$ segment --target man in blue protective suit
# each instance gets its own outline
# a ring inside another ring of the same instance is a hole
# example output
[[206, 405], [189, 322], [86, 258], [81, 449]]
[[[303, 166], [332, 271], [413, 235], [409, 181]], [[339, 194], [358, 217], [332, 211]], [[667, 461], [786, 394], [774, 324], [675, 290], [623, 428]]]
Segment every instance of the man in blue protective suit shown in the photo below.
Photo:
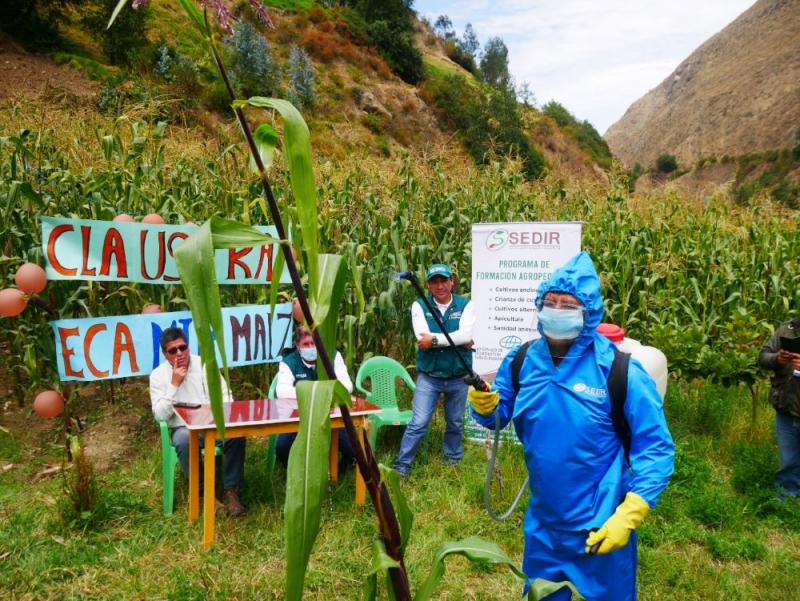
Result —
[[[486, 427], [494, 430], [498, 414], [501, 428], [512, 418], [523, 449], [530, 477], [530, 499], [524, 523], [525, 548], [522, 569], [530, 579], [570, 580], [589, 601], [633, 601], [636, 597], [636, 539], [634, 531], [656, 502], [674, 468], [674, 448], [655, 383], [636, 359], [630, 359], [624, 414], [631, 431], [629, 461], [612, 422], [607, 380], [615, 356], [611, 341], [594, 331], [602, 320], [603, 306], [598, 275], [588, 254], [582, 251], [539, 287], [536, 301], [539, 331], [544, 335], [529, 346], [519, 374], [519, 393], [512, 384], [511, 363], [519, 348], [513, 349], [502, 362], [491, 392], [469, 391], [474, 419]], [[547, 597], [553, 601], [571, 598], [567, 588]]]

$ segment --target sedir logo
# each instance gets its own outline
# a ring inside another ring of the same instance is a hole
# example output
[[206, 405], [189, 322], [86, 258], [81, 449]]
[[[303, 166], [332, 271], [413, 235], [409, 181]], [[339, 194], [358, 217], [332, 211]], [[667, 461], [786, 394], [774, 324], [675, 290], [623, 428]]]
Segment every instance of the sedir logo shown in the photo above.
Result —
[[503, 349], [510, 349], [522, 343], [522, 339], [520, 337], [512, 335], [504, 337], [500, 339], [499, 344]]
[[508, 232], [504, 229], [497, 229], [490, 233], [488, 237], [487, 236], [486, 246], [488, 250], [493, 251], [499, 250], [505, 247], [508, 241]]

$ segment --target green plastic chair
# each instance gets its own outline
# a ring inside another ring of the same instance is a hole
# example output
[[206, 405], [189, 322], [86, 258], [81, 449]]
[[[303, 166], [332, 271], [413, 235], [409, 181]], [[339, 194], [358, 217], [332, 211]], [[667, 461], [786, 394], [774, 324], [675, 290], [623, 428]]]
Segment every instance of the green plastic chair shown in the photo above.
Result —
[[[416, 390], [415, 384], [405, 368], [395, 360], [384, 356], [373, 356], [363, 363], [358, 371], [356, 378], [356, 389], [366, 396], [367, 401], [382, 408], [381, 413], [370, 416], [371, 427], [370, 438], [370, 444], [375, 450], [378, 432], [383, 426], [405, 426], [410, 422], [413, 410], [400, 410], [397, 403], [396, 386], [396, 378], [401, 379], [412, 393]], [[424, 451], [427, 455], [428, 436], [427, 430], [424, 439]], [[370, 380], [370, 391], [364, 387], [365, 380]]]
[[[166, 421], [158, 419], [160, 433], [162, 457], [162, 469], [163, 491], [162, 501], [163, 509], [163, 514], [166, 516], [173, 514], [174, 502], [174, 489], [175, 467], [179, 462], [176, 450], [172, 444], [168, 426]], [[222, 450], [217, 446], [215, 453], [216, 456], [221, 456]]]
[[[163, 420], [157, 420], [160, 428], [162, 459], [163, 496], [162, 501], [164, 515], [172, 515], [174, 507], [174, 487], [175, 469], [179, 462], [176, 450], [172, 444], [167, 422]], [[267, 464], [267, 472], [270, 478], [275, 468], [277, 436], [270, 436], [268, 441]], [[278, 377], [276, 373], [271, 383], [268, 394], [268, 398], [275, 398]], [[215, 456], [221, 456], [223, 451], [220, 447], [216, 447]]]

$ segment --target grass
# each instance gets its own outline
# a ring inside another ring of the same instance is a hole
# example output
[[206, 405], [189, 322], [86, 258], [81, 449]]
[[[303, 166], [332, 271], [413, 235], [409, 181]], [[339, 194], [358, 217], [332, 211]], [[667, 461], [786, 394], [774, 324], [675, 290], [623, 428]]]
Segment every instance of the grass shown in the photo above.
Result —
[[[218, 518], [216, 546], [204, 553], [200, 541], [203, 527], [186, 521], [186, 488], [179, 484], [175, 514], [165, 519], [160, 512], [160, 457], [154, 425], [133, 441], [129, 460], [99, 477], [100, 494], [91, 529], [68, 528], [60, 518], [63, 497], [59, 478], [34, 485], [28, 481], [44, 460], [58, 462], [56, 433], [44, 433], [27, 443], [24, 433], [0, 434], [0, 452], [5, 463], [33, 454], [36, 459], [0, 475], [0, 597], [20, 599], [281, 599], [284, 578], [282, 506], [285, 474], [279, 467], [270, 482], [263, 468], [266, 450], [264, 440], [250, 440], [246, 467], [248, 515], [240, 520]], [[704, 433], [697, 417], [699, 404], [714, 394], [715, 387], [701, 381], [672, 385], [666, 404], [677, 447], [676, 472], [658, 507], [640, 528], [639, 598], [650, 600], [785, 599], [800, 586], [800, 506], [772, 501], [772, 490], [757, 484], [771, 483], [775, 446], [770, 427], [771, 411], [764, 407], [754, 428], [749, 425], [750, 394], [744, 389], [721, 391], [732, 411], [723, 429]], [[413, 583], [420, 584], [440, 543], [476, 534], [498, 543], [514, 558], [522, 557], [521, 509], [504, 525], [490, 522], [481, 503], [486, 454], [481, 444], [466, 444], [463, 464], [457, 470], [441, 462], [442, 415], [434, 419], [429, 458], [420, 457], [404, 486], [416, 518], [406, 557]], [[375, 517], [369, 504], [359, 512], [353, 509], [353, 472], [329, 488], [321, 532], [312, 557], [306, 586], [306, 599], [359, 598], [363, 572], [370, 563]], [[519, 584], [507, 571], [470, 568], [464, 559], [450, 559], [438, 599], [517, 599]], [[505, 507], [524, 476], [520, 452], [501, 450], [506, 492], [496, 498], [495, 507]], [[399, 448], [400, 428], [386, 428], [379, 437], [379, 460], [390, 464]]]
[[98, 81], [111, 81], [116, 77], [115, 72], [117, 69], [103, 64], [87, 56], [60, 52], [54, 54], [54, 60], [59, 64], [68, 63], [72, 66], [83, 71], [92, 79]]
[[473, 75], [451, 61], [437, 55], [431, 54], [425, 54], [423, 58], [423, 62], [427, 73], [430, 77], [443, 78], [449, 75], [460, 75], [464, 77], [466, 81], [472, 85], [477, 86], [477, 81]]

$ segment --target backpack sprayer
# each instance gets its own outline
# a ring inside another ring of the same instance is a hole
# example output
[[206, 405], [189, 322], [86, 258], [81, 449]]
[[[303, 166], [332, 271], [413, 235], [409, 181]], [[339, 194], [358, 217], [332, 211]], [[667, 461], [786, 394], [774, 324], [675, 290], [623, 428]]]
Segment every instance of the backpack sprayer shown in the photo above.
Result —
[[[528, 484], [530, 478], [526, 478], [509, 509], [501, 515], [497, 515], [492, 508], [490, 493], [491, 484], [496, 467], [496, 457], [499, 444], [500, 432], [500, 414], [496, 412], [494, 438], [488, 462], [484, 491], [484, 502], [488, 515], [497, 522], [501, 522], [509, 518], [518, 505]], [[415, 273], [410, 270], [396, 273], [396, 279], [409, 281], [441, 330], [449, 344], [453, 349], [457, 348], [446, 329], [441, 315], [437, 307], [432, 305], [420, 285]], [[488, 392], [490, 387], [466, 362], [459, 353], [455, 353], [462, 366], [469, 373], [464, 378], [465, 383], [472, 386], [478, 391]]]

